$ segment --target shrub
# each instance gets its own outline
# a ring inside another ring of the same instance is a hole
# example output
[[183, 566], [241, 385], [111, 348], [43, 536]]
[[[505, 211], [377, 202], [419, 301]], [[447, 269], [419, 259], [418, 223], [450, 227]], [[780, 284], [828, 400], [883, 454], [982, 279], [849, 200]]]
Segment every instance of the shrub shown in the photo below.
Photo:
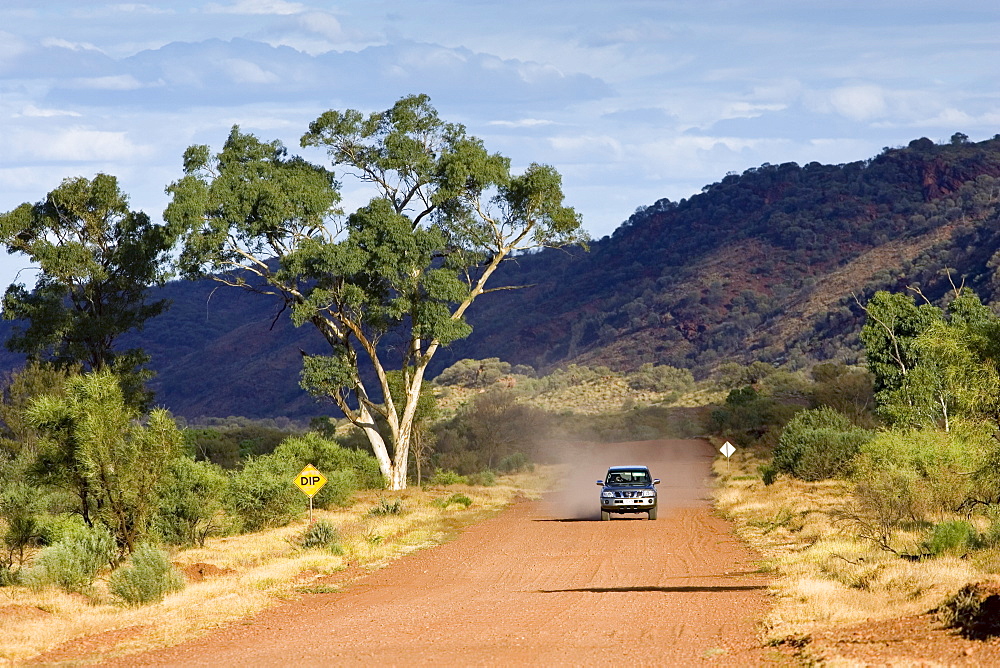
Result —
[[250, 458], [242, 469], [230, 478], [230, 490], [227, 500], [230, 510], [240, 521], [244, 531], [254, 531], [269, 527], [284, 526], [305, 509], [307, 500], [293, 484], [293, 477], [298, 471], [290, 473], [288, 462], [273, 455]]
[[889, 523], [922, 522], [936, 514], [950, 512], [958, 508], [969, 498], [973, 483], [967, 472], [975, 469], [982, 458], [977, 442], [968, 440], [956, 433], [928, 429], [911, 431], [884, 431], [863, 444], [855, 465], [856, 494], [864, 507]]
[[376, 459], [368, 453], [361, 450], [346, 448], [316, 432], [311, 432], [304, 435], [286, 438], [275, 450], [272, 456], [287, 462], [288, 475], [293, 476], [310, 463], [328, 478], [327, 484], [314, 496], [314, 505], [323, 508], [346, 505], [351, 495], [358, 489], [381, 489], [385, 484]]
[[467, 476], [468, 484], [472, 485], [487, 486], [487, 487], [496, 485], [496, 476], [491, 470], [487, 470], [480, 472], [471, 474]]
[[342, 549], [340, 545], [341, 537], [338, 530], [333, 524], [326, 520], [318, 520], [310, 525], [305, 531], [300, 538], [300, 543], [303, 548], [324, 548], [338, 554], [340, 553]]
[[497, 469], [503, 473], [516, 473], [524, 470], [529, 467], [529, 463], [527, 455], [521, 452], [515, 452], [500, 460]]
[[977, 546], [978, 540], [978, 535], [976, 530], [969, 522], [958, 520], [954, 521], [947, 521], [936, 524], [931, 530], [929, 538], [924, 542], [924, 549], [929, 553], [936, 556], [945, 554], [960, 555]]
[[374, 516], [397, 515], [401, 514], [403, 511], [402, 499], [397, 499], [393, 501], [389, 501], [386, 499], [380, 499], [379, 504], [376, 506], [370, 509], [368, 514]]
[[788, 422], [782, 431], [773, 455], [773, 465], [776, 472], [783, 472], [807, 481], [827, 479], [848, 473], [851, 463], [863, 443], [872, 435], [864, 430], [854, 429], [846, 416], [829, 407], [800, 411]]
[[435, 486], [446, 486], [458, 484], [468, 484], [468, 478], [450, 470], [439, 469], [434, 474], [431, 479], [429, 484]]
[[41, 540], [41, 525], [39, 519], [39, 505], [37, 489], [22, 481], [7, 480], [0, 490], [0, 521], [5, 527], [2, 537], [5, 554], [0, 559], [0, 566], [11, 566], [15, 560], [20, 566], [24, 561], [25, 549]]
[[455, 504], [461, 505], [467, 509], [473, 502], [468, 496], [460, 493], [455, 493], [448, 497], [439, 498], [431, 502], [432, 504], [441, 508], [446, 508], [450, 505]]
[[132, 555], [130, 565], [120, 567], [112, 573], [109, 582], [109, 591], [125, 605], [136, 607], [162, 601], [166, 594], [182, 589], [184, 585], [183, 577], [169, 561], [166, 552], [153, 545], [146, 543], [140, 545]]
[[223, 502], [228, 490], [228, 479], [224, 471], [219, 466], [207, 461], [195, 461], [189, 457], [178, 457], [168, 467], [167, 476], [161, 489], [157, 514], [154, 520], [154, 528], [165, 542], [175, 544], [197, 544], [202, 547], [207, 537], [222, 527], [220, 516], [223, 511]]
[[958, 628], [963, 636], [974, 639], [984, 639], [1000, 635], [1000, 590], [996, 583], [972, 583], [966, 585], [953, 596], [944, 602], [936, 611], [945, 627]]
[[114, 539], [110, 533], [103, 529], [82, 529], [64, 538], [55, 544], [42, 550], [37, 556], [32, 566], [24, 576], [25, 584], [37, 591], [47, 586], [58, 586], [66, 591], [82, 593], [86, 591], [100, 572], [111, 564], [116, 553], [116, 547]]
[[438, 385], [451, 385], [469, 387], [485, 387], [491, 385], [504, 376], [511, 372], [511, 365], [496, 358], [490, 358], [482, 360], [463, 359], [443, 370], [439, 376], [434, 379]]

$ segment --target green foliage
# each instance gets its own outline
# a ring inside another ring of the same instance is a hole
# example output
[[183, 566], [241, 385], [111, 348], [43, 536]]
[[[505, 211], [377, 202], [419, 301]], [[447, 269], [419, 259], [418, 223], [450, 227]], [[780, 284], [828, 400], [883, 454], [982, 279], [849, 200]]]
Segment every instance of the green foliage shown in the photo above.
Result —
[[340, 544], [341, 538], [339, 531], [332, 523], [326, 520], [321, 519], [314, 522], [304, 531], [299, 540], [302, 547], [306, 549], [317, 548], [323, 548], [337, 554], [342, 553], [342, 548]]
[[[309, 126], [301, 145], [326, 149], [335, 171], [357, 177], [374, 192], [367, 204], [345, 217], [339, 235], [328, 232], [340, 194], [332, 172], [288, 156], [280, 142], [264, 143], [234, 126], [221, 152], [213, 156], [207, 146], [193, 146], [185, 154], [185, 176], [167, 188], [173, 198], [163, 216], [182, 237], [181, 264], [188, 276], [211, 275], [222, 283], [281, 297], [295, 325], [315, 325], [329, 345], [326, 355], [305, 355], [301, 386], [315, 395], [331, 399], [352, 422], [363, 427], [391, 487], [404, 488], [409, 464], [411, 428], [426, 367], [438, 349], [470, 334], [465, 313], [505, 257], [517, 251], [582, 241], [578, 214], [562, 204], [561, 178], [553, 168], [532, 163], [522, 175], [510, 175], [508, 158], [487, 153], [480, 140], [467, 136], [463, 126], [441, 121], [426, 95], [403, 97], [391, 109], [366, 115], [357, 110], [327, 111]], [[387, 369], [400, 369], [404, 388], [394, 394]], [[376, 341], [391, 331], [400, 343], [381, 350]], [[372, 412], [380, 414], [389, 433], [381, 433]], [[383, 359], [392, 350], [399, 355], [390, 365]], [[383, 406], [370, 400], [381, 395]]]
[[314, 432], [310, 432], [301, 436], [288, 437], [274, 450], [273, 457], [284, 462], [290, 479], [307, 465], [312, 464], [328, 478], [328, 482], [314, 498], [314, 504], [321, 508], [346, 505], [356, 489], [381, 489], [384, 483], [376, 460], [370, 455], [362, 451], [343, 447], [333, 440], [327, 439]]
[[127, 404], [117, 377], [107, 370], [72, 378], [67, 383], [65, 397], [42, 397], [32, 402], [28, 410], [28, 423], [43, 435], [43, 450], [52, 453], [47, 459], [67, 461], [78, 477], [71, 480], [81, 500], [85, 520], [98, 522], [107, 528], [115, 538], [122, 555], [130, 553], [140, 538], [144, 536], [156, 511], [157, 496], [170, 461], [179, 455], [181, 436], [173, 420], [164, 409], [153, 410], [141, 423], [136, 409]]
[[848, 416], [854, 424], [864, 427], [871, 427], [875, 425], [874, 412], [874, 376], [868, 371], [860, 368], [837, 364], [827, 363], [814, 366], [811, 372], [815, 383], [812, 389], [813, 401], [817, 406], [827, 406]]
[[163, 312], [167, 305], [165, 300], [149, 301], [149, 287], [162, 284], [167, 278], [166, 266], [176, 237], [166, 226], [153, 224], [145, 213], [129, 211], [127, 199], [114, 176], [99, 174], [92, 180], [81, 178], [66, 179], [42, 201], [33, 205], [26, 203], [0, 217], [0, 240], [10, 251], [23, 254], [41, 268], [33, 291], [20, 284], [10, 285], [3, 299], [3, 318], [19, 321], [6, 345], [13, 351], [26, 353], [31, 359], [48, 360], [61, 367], [80, 365], [89, 370], [113, 369], [122, 377], [128, 402], [144, 407], [150, 398], [141, 385], [151, 374], [140, 369], [150, 359], [140, 349], [122, 350], [115, 344], [124, 333], [141, 329], [146, 321]]
[[974, 526], [967, 521], [959, 520], [948, 520], [936, 524], [930, 529], [928, 537], [924, 544], [925, 551], [933, 556], [950, 555], [961, 555], [978, 546], [979, 536]]
[[476, 486], [483, 486], [488, 487], [496, 485], [496, 476], [494, 472], [489, 470], [485, 470], [477, 473], [472, 473], [467, 476], [468, 484]]
[[822, 407], [799, 412], [784, 427], [774, 450], [773, 461], [775, 472], [782, 472], [807, 481], [813, 481], [836, 477], [848, 473], [853, 459], [863, 443], [872, 436], [868, 431], [855, 429], [847, 417], [831, 408]]
[[245, 424], [190, 428], [184, 430], [185, 446], [199, 459], [206, 459], [226, 469], [236, 469], [247, 456], [271, 453], [283, 440], [291, 435], [291, 430], [259, 424]]
[[69, 592], [85, 593], [92, 584], [99, 573], [113, 563], [116, 553], [115, 539], [105, 529], [89, 529], [85, 528], [65, 537], [57, 543], [41, 550], [35, 558], [30, 569], [22, 576], [25, 584], [35, 590], [39, 590], [47, 586], [57, 586]]
[[783, 403], [769, 396], [759, 394], [751, 385], [729, 391], [725, 404], [711, 412], [708, 426], [709, 430], [745, 446], [761, 443], [769, 445], [775, 443], [783, 427], [802, 407], [798, 405]]
[[306, 498], [293, 484], [294, 476], [302, 469], [294, 470], [287, 460], [273, 455], [265, 455], [249, 458], [243, 468], [231, 475], [226, 503], [230, 511], [240, 523], [242, 530], [248, 532], [285, 525], [304, 511], [308, 503]]
[[184, 578], [170, 562], [166, 553], [152, 544], [145, 543], [138, 546], [132, 555], [129, 564], [118, 568], [111, 574], [108, 584], [110, 593], [126, 606], [135, 607], [161, 602], [167, 594], [184, 589]]
[[324, 508], [348, 504], [353, 493], [360, 488], [382, 488], [383, 482], [376, 460], [362, 451], [345, 448], [313, 432], [304, 435], [291, 437], [282, 442], [272, 454], [250, 458], [241, 470], [232, 475], [227, 503], [232, 512], [238, 517], [244, 530], [249, 531], [286, 524], [304, 510], [308, 499], [293, 485], [295, 476], [307, 465], [312, 464], [327, 477], [328, 483], [314, 496], [314, 505]]
[[654, 365], [650, 362], [641, 366], [639, 370], [628, 375], [627, 380], [629, 387], [636, 390], [645, 390], [657, 392], [669, 392], [684, 393], [694, 388], [694, 377], [689, 369], [680, 369], [666, 365]]
[[464, 359], [460, 360], [444, 370], [434, 379], [440, 385], [480, 388], [491, 386], [501, 378], [511, 373], [511, 365], [496, 358], [488, 358], [482, 360]]
[[400, 515], [403, 511], [402, 499], [396, 499], [392, 501], [384, 498], [381, 498], [378, 505], [370, 509], [368, 514], [372, 516], [377, 516]]
[[67, 377], [74, 374], [77, 369], [64, 370], [36, 362], [28, 362], [24, 367], [11, 373], [4, 380], [0, 394], [0, 458], [5, 454], [14, 457], [23, 454], [27, 457], [31, 457], [37, 449], [39, 435], [26, 421], [26, 409], [32, 399], [46, 395], [62, 395]]
[[456, 493], [447, 497], [443, 497], [436, 499], [431, 502], [434, 505], [443, 509], [453, 504], [461, 505], [466, 508], [472, 505], [473, 501], [467, 495], [460, 493]]
[[854, 468], [855, 493], [865, 513], [883, 526], [899, 526], [927, 521], [939, 515], [956, 512], [970, 497], [974, 489], [974, 483], [970, 474], [983, 459], [984, 444], [979, 436], [944, 432], [934, 429], [911, 431], [894, 430], [881, 432], [862, 445]]
[[530, 462], [526, 454], [522, 452], [515, 452], [500, 460], [497, 469], [502, 473], [517, 473], [527, 469], [531, 466]]
[[452, 470], [438, 469], [429, 481], [428, 485], [435, 486], [447, 486], [461, 484], [468, 484], [468, 478], [459, 474]]
[[519, 398], [514, 392], [504, 388], [495, 387], [480, 394], [460, 410], [452, 420], [437, 426], [437, 450], [431, 461], [440, 469], [452, 469], [464, 475], [476, 473], [486, 470], [501, 470], [501, 462], [509, 460], [507, 465], [529, 460], [539, 449], [546, 436], [551, 419], [544, 411]]
[[0, 526], [4, 527], [2, 538], [5, 552], [0, 558], [0, 567], [11, 567], [16, 560], [18, 566], [24, 562], [26, 548], [39, 543], [42, 538], [42, 529], [40, 518], [41, 505], [38, 490], [23, 480], [18, 480], [5, 476], [0, 476], [4, 484], [0, 488]]
[[210, 462], [196, 461], [188, 457], [180, 456], [170, 462], [159, 495], [159, 502], [154, 524], [156, 531], [164, 541], [173, 544], [198, 545], [203, 547], [207, 537], [219, 531], [223, 525], [224, 499], [228, 492], [228, 479], [223, 470]]
[[1000, 379], [995, 362], [1000, 321], [969, 289], [957, 290], [946, 311], [927, 304], [917, 307], [909, 296], [878, 292], [866, 306], [868, 320], [861, 334], [871, 370], [875, 378], [876, 397], [881, 414], [894, 425], [911, 428], [935, 425], [949, 431], [956, 421], [977, 422], [994, 419], [1000, 405]]

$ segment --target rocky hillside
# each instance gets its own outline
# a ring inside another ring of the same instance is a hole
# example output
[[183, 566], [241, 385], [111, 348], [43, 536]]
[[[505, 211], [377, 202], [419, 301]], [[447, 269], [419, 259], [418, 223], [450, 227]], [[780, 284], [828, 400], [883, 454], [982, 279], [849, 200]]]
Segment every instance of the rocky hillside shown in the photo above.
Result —
[[[973, 144], [960, 135], [944, 146], [922, 138], [871, 159], [843, 165], [765, 165], [723, 178], [689, 199], [678, 202], [663, 200], [640, 208], [610, 236], [591, 243], [590, 249], [550, 250], [511, 259], [497, 278], [507, 284], [532, 286], [483, 296], [471, 312], [474, 335], [438, 353], [434, 373], [462, 358], [495, 357], [545, 370], [571, 362], [629, 370], [648, 362], [684, 367], [704, 375], [720, 362], [761, 360], [799, 364], [828, 359], [858, 360], [859, 300], [882, 288], [918, 287], [932, 300], [944, 296], [951, 280], [973, 286], [987, 303], [1000, 299], [1000, 255], [1000, 138]], [[322, 351], [322, 343], [309, 328], [294, 329], [276, 303], [203, 281], [174, 283], [162, 288], [174, 305], [136, 338], [152, 354], [158, 402], [182, 416], [308, 417], [332, 412], [303, 393], [298, 386], [301, 351]], [[0, 367], [13, 368], [20, 360], [5, 352]]]

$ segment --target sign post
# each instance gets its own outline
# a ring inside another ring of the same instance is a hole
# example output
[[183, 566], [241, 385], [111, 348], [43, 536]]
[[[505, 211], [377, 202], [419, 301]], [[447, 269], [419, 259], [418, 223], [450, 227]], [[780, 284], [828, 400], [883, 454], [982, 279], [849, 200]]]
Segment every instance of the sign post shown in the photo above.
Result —
[[726, 457], [727, 461], [727, 473], [729, 473], [730, 467], [730, 457], [736, 450], [735, 446], [734, 446], [727, 440], [721, 448], [720, 447], [720, 452]]
[[294, 481], [295, 485], [309, 498], [309, 523], [313, 523], [313, 498], [327, 482], [327, 478], [314, 467], [310, 464], [305, 467], [296, 477]]

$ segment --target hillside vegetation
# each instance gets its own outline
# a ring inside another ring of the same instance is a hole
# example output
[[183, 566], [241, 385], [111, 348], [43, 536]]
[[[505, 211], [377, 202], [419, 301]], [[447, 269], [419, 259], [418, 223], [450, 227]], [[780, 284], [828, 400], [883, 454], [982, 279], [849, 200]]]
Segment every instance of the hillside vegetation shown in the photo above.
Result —
[[[1000, 246], [997, 206], [1000, 199], [1000, 139], [972, 143], [958, 135], [947, 145], [920, 139], [867, 160], [841, 165], [765, 165], [726, 177], [680, 203], [663, 200], [640, 208], [611, 235], [582, 248], [547, 250], [510, 259], [497, 281], [529, 287], [486, 295], [469, 314], [473, 335], [440, 352], [433, 365], [432, 375], [464, 358], [495, 357], [544, 372], [571, 362], [626, 371], [651, 363], [692, 369], [699, 379], [721, 362], [762, 360], [804, 366], [816, 360], [860, 361], [857, 335], [864, 317], [854, 298], [864, 301], [878, 289], [898, 290], [917, 285], [934, 301], [950, 289], [945, 269], [991, 304], [998, 298], [995, 255]], [[334, 409], [311, 398], [298, 386], [301, 352], [314, 353], [324, 345], [317, 333], [291, 326], [278, 303], [217, 289], [210, 281], [175, 281], [153, 292], [171, 299], [171, 309], [149, 322], [142, 333], [123, 337], [123, 346], [141, 345], [152, 357], [156, 403], [183, 417], [239, 415], [254, 418], [289, 417], [303, 422]], [[18, 367], [22, 358], [3, 352], [0, 367]]]

